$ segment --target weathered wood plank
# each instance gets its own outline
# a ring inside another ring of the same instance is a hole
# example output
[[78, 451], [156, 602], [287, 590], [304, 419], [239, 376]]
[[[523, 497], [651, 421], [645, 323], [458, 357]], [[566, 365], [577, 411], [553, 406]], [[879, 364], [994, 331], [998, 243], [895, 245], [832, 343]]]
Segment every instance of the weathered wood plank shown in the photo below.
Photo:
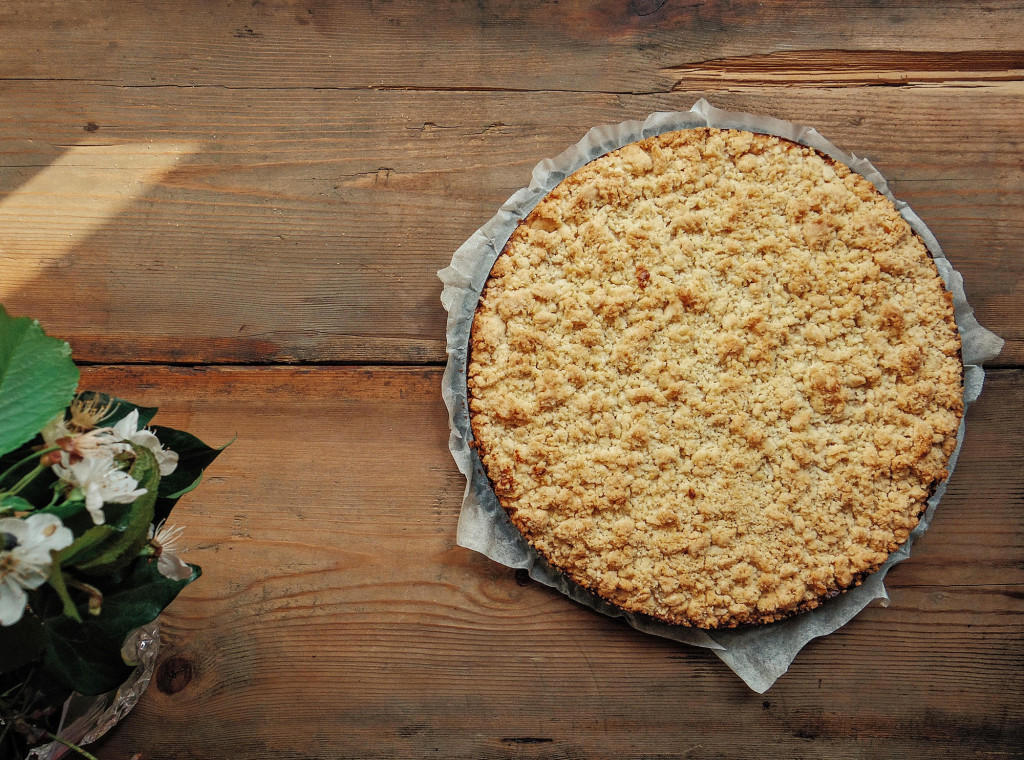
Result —
[[981, 401], [973, 408], [961, 462], [935, 524], [909, 559], [890, 575], [891, 607], [871, 607], [838, 633], [810, 645], [768, 695], [754, 695], [710, 653], [646, 636], [575, 605], [530, 581], [520, 586], [513, 572], [453, 544], [464, 481], [449, 457], [439, 369], [89, 367], [82, 384], [162, 407], [156, 421], [186, 428], [213, 443], [239, 437], [211, 469], [202, 487], [182, 500], [176, 513], [205, 575], [177, 600], [166, 616], [166, 640], [156, 681], [133, 714], [101, 748], [101, 757], [198, 758], [459, 756], [502, 757], [1009, 757], [1019, 750], [1024, 716], [1022, 655], [1024, 579], [1021, 510], [1024, 434], [1016, 420], [1024, 398], [1024, 372], [993, 370]]
[[[689, 106], [696, 98], [812, 124], [841, 146], [872, 159], [930, 226], [964, 276], [981, 320], [1009, 340], [1000, 365], [1023, 362], [1024, 90], [1020, 0], [913, 2], [781, 0], [491, 0], [425, 4], [412, 1], [252, 0], [225, 3], [7, 0], [0, 13], [0, 301], [71, 340], [80, 361], [154, 363], [374, 362], [436, 365], [445, 359], [437, 268], [528, 176], [534, 164], [573, 143], [591, 126]], [[842, 631], [810, 644], [768, 695], [754, 695], [710, 653], [636, 633], [453, 544], [463, 480], [450, 459], [438, 368], [96, 366], [84, 368], [83, 384], [163, 407], [157, 421], [189, 429], [212, 443], [239, 437], [176, 511], [205, 575], [170, 608], [157, 679], [135, 712], [96, 752], [103, 758], [353, 758], [441, 756], [493, 758], [1020, 757], [1024, 722], [1024, 475], [1024, 371], [996, 370], [972, 416], [962, 459], [932, 528], [889, 578], [890, 608], [870, 607]]]
[[48, 6], [27, 0], [9, 0], [0, 7], [0, 26], [8, 43], [0, 45], [0, 74], [5, 78], [116, 82], [140, 85], [298, 87], [558, 90], [648, 93], [672, 87], [674, 68], [699, 66], [703, 61], [804, 49], [965, 53], [965, 61], [991, 51], [1021, 51], [1019, 4], [1009, 0], [885, 4], [864, 0], [836, 4], [821, 0], [711, 0], [704, 2], [546, 0], [428, 3], [411, 1], [354, 3], [325, 0], [256, 0], [252, 2], [207, 3], [166, 0], [142, 5], [115, 0], [64, 2], [57, 15]]
[[[435, 271], [447, 265], [453, 251], [514, 191], [528, 182], [533, 165], [573, 144], [593, 125], [637, 118], [658, 110], [687, 109], [703, 93], [719, 106], [780, 116], [813, 125], [847, 150], [870, 157], [890, 179], [894, 190], [926, 220], [962, 274], [981, 321], [1009, 341], [1000, 363], [1024, 362], [1024, 276], [1019, 242], [1024, 236], [1024, 82], [991, 82], [979, 87], [764, 88], [738, 85], [712, 93], [690, 92], [634, 96], [585, 93], [365, 92], [302, 89], [126, 88], [56, 82], [0, 82], [0, 269], [0, 297], [13, 312], [30, 313], [72, 341], [79, 359], [98, 362], [245, 362], [312, 361], [437, 363], [444, 360], [444, 319]], [[162, 157], [167, 165], [142, 174], [139, 164]]]
[[[199, 631], [168, 624], [164, 668], [138, 708], [102, 747], [101, 757], [127, 758], [136, 750], [155, 760], [211, 758], [368, 758], [437, 756], [490, 758], [525, 757], [715, 758], [1014, 757], [1021, 740], [1020, 681], [1007, 675], [1019, 672], [1020, 598], [1003, 590], [974, 588], [938, 596], [924, 591], [898, 594], [901, 613], [874, 609], [826, 641], [813, 643], [767, 695], [753, 694], [708, 651], [681, 650], [665, 640], [648, 639], [615, 623], [598, 629], [584, 611], [553, 606], [544, 590], [529, 590], [508, 599], [469, 595], [465, 603], [488, 622], [466, 626], [451, 608], [433, 620], [425, 607], [382, 595], [370, 601], [379, 613], [366, 613], [360, 600], [323, 595], [289, 599], [289, 612], [222, 622]], [[953, 614], [964, 620], [953, 632], [942, 620]], [[507, 605], [531, 610], [518, 616], [502, 611]], [[441, 596], [447, 588], [425, 589]]]
[[776, 52], [703, 61], [696, 65], [673, 67], [673, 71], [679, 76], [674, 89], [716, 88], [733, 84], [772, 86], [798, 85], [826, 87], [895, 85], [900, 86], [929, 83], [949, 83], [962, 84], [978, 82], [1016, 81], [1024, 78], [1024, 51], [966, 51], [955, 53], [873, 50], [783, 50]]

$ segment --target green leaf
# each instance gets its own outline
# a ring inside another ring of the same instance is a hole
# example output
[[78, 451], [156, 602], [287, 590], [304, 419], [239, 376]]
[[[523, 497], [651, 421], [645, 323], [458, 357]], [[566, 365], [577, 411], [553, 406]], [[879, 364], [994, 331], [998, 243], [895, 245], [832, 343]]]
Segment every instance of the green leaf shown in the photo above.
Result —
[[152, 426], [152, 430], [163, 445], [179, 454], [178, 465], [174, 472], [164, 477], [161, 483], [160, 496], [164, 498], [174, 498], [174, 494], [180, 494], [194, 484], [205, 468], [215, 460], [228, 444], [220, 449], [212, 448], [196, 437], [186, 432], [160, 426]]
[[[138, 487], [146, 489], [146, 494], [140, 496], [130, 504], [109, 503], [104, 505], [105, 523], [123, 530], [134, 524], [137, 526], [141, 521], [139, 516], [141, 508], [143, 514], [150, 511], [159, 491], [160, 480], [159, 465], [154, 454], [147, 447], [131, 444], [136, 458], [127, 473], [138, 482]], [[148, 528], [150, 520], [142, 527]]]
[[42, 623], [37, 617], [27, 611], [18, 623], [10, 626], [0, 627], [0, 673], [6, 673], [17, 669], [31, 662], [44, 648], [43, 628]]
[[45, 670], [59, 682], [85, 695], [98, 695], [115, 689], [127, 679], [133, 668], [125, 663], [120, 654], [121, 643], [101, 635], [97, 637], [92, 627], [92, 619], [81, 625], [66, 616], [45, 622], [44, 637], [45, 652], [43, 661]]
[[18, 495], [5, 495], [0, 498], [0, 512], [31, 511], [35, 508], [30, 502]]
[[98, 554], [104, 543], [120, 533], [113, 527], [107, 524], [90, 527], [70, 545], [58, 553], [57, 558], [62, 566], [74, 567], [78, 564], [91, 560]]
[[169, 494], [164, 498], [176, 501], [186, 494], [196, 489], [201, 484], [203, 477], [201, 473], [193, 482], [175, 493]]
[[164, 446], [176, 452], [179, 456], [178, 465], [174, 472], [162, 478], [155, 513], [155, 522], [166, 519], [174, 505], [179, 498], [197, 487], [201, 481], [204, 471], [233, 441], [220, 448], [212, 448], [196, 437], [186, 432], [160, 426], [152, 426], [152, 430]]
[[98, 424], [104, 427], [112, 426], [134, 410], [138, 410], [138, 425], [140, 429], [149, 423], [158, 411], [158, 407], [142, 407], [120, 398], [96, 391], [82, 391], [77, 396], [84, 401], [93, 401], [95, 405], [101, 408], [109, 404], [111, 405], [110, 411]]
[[[6, 471], [10, 467], [32, 454], [36, 455], [35, 461], [29, 463], [18, 468], [16, 472], [5, 480], [5, 485], [13, 485], [23, 475], [29, 473], [38, 462], [38, 450], [33, 450], [37, 446], [41, 447], [45, 445], [41, 436], [35, 436], [29, 442], [14, 451], [0, 457], [0, 472]], [[55, 474], [48, 467], [17, 494], [31, 504], [36, 505], [44, 505], [50, 502], [54, 486], [59, 482]]]
[[[86, 509], [86, 504], [84, 500], [78, 499], [71, 499], [40, 510], [41, 513], [54, 514], [69, 527], [75, 528], [68, 524], [69, 520], [81, 513]], [[89, 518], [90, 523], [92, 518]]]
[[81, 623], [82, 619], [77, 610], [76, 606], [67, 589], [59, 557], [52, 565], [50, 575], [47, 581], [57, 594], [63, 605], [63, 613], [77, 622]]
[[106, 591], [100, 616], [89, 617], [81, 625], [64, 616], [45, 621], [46, 653], [44, 663], [47, 671], [60, 681], [83, 694], [98, 694], [114, 689], [126, 679], [131, 670], [121, 658], [120, 650], [126, 636], [136, 628], [155, 619], [187, 584], [199, 577], [199, 568], [195, 566], [192, 578], [182, 581], [169, 580], [159, 573], [156, 561], [139, 560], [118, 588]]
[[137, 458], [128, 473], [148, 492], [140, 496], [132, 504], [104, 504], [104, 513], [107, 526], [116, 531], [108, 542], [102, 545], [102, 550], [88, 560], [75, 562], [75, 568], [91, 574], [105, 574], [128, 564], [136, 557], [148, 540], [148, 530], [154, 519], [154, 509], [160, 481], [159, 466], [153, 453], [145, 447], [133, 446]]
[[93, 628], [122, 642], [127, 634], [136, 628], [155, 619], [174, 599], [183, 588], [201, 576], [201, 569], [192, 564], [193, 574], [189, 579], [179, 581], [167, 578], [159, 572], [156, 558], [140, 560], [117, 590], [105, 596], [101, 615], [91, 621]]
[[0, 305], [0, 455], [11, 452], [34, 437], [50, 420], [67, 407], [73, 397], [79, 378], [79, 371], [72, 361], [70, 348], [66, 342], [47, 336], [37, 322], [24, 317], [12, 318]]

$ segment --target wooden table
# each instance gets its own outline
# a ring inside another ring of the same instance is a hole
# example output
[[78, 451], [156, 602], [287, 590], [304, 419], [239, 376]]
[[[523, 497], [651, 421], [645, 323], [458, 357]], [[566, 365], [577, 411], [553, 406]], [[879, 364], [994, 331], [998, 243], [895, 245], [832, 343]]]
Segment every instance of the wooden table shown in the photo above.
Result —
[[[0, 15], [0, 301], [71, 341], [86, 385], [162, 408], [157, 419], [219, 444], [238, 438], [176, 512], [205, 575], [168, 610], [155, 682], [132, 714], [95, 750], [101, 758], [408, 758], [741, 758], [1021, 757], [1024, 752], [1024, 427], [1024, 277], [1024, 8], [1016, 1], [634, 0], [380, 1], [352, 3], [315, 0], [5, 1]], [[702, 95], [719, 107], [765, 113], [813, 125], [843, 148], [871, 158], [932, 229], [963, 276], [979, 319], [1008, 340], [970, 417], [961, 461], [930, 531], [889, 577], [891, 607], [872, 606], [839, 632], [811, 643], [767, 695], [754, 694], [711, 653], [637, 633], [454, 544], [464, 481], [447, 452], [447, 419], [439, 393], [445, 348], [438, 270], [512, 192], [527, 183], [533, 164], [575, 142], [593, 125], [688, 108]]]

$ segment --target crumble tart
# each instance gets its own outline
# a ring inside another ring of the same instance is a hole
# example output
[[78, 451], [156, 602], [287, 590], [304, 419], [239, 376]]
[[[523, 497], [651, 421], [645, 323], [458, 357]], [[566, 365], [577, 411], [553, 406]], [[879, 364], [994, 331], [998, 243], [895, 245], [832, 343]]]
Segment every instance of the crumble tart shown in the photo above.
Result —
[[877, 569], [908, 536], [945, 471], [963, 409], [960, 345], [950, 297], [925, 247], [890, 201], [863, 177], [814, 150], [774, 136], [706, 128], [665, 133], [606, 154], [573, 173], [542, 200], [513, 233], [492, 269], [473, 319], [467, 375], [472, 436], [499, 501], [526, 539], [556, 568], [618, 607], [680, 625], [713, 628], [771, 622], [820, 604]]

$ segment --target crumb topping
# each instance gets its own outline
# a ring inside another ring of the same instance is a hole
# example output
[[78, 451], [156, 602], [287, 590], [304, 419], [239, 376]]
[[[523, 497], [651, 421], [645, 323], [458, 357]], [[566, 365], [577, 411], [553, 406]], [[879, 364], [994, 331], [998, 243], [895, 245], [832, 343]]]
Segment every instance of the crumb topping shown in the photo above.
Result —
[[473, 436], [499, 500], [521, 532], [552, 564], [618, 606], [678, 624], [710, 628], [769, 622], [810, 607], [858, 582], [907, 539], [935, 485], [944, 478], [962, 411], [962, 364], [951, 299], [922, 243], [894, 206], [864, 178], [812, 149], [775, 137], [733, 130], [701, 129], [668, 133], [626, 146], [586, 165], [555, 188], [518, 227], [492, 269], [473, 322], [468, 380]]

